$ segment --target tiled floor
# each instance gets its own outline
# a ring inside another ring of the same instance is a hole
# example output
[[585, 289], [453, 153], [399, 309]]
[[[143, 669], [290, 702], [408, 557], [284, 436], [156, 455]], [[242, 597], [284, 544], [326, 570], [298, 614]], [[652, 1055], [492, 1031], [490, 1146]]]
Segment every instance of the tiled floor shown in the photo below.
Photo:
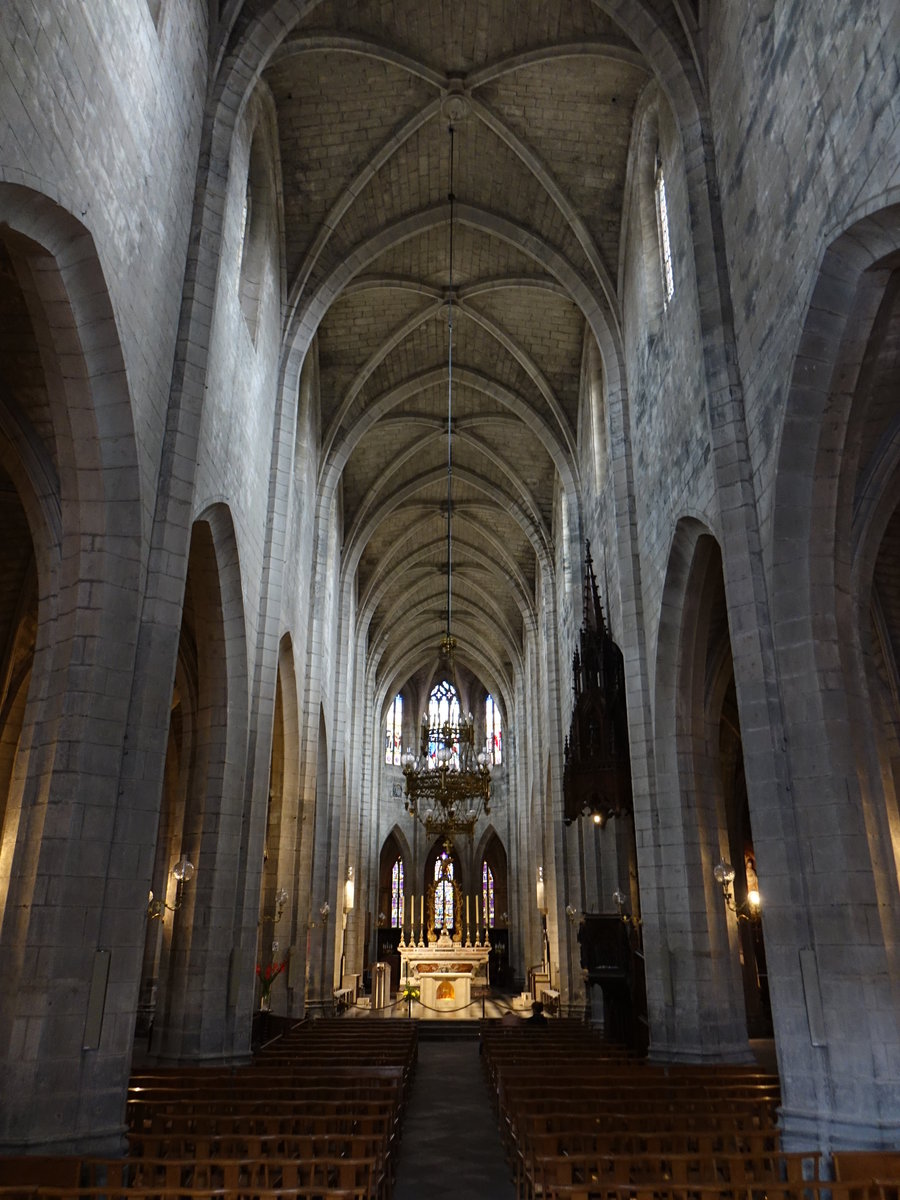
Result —
[[516, 1192], [504, 1156], [479, 1057], [479, 1041], [468, 1038], [464, 1040], [439, 1041], [419, 1040], [416, 1072], [404, 1121], [394, 1200], [513, 1200]]

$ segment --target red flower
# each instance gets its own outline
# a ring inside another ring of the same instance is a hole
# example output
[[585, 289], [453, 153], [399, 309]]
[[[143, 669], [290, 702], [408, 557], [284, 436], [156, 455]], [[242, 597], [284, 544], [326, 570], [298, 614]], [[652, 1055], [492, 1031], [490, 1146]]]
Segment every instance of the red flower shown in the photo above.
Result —
[[286, 969], [288, 960], [285, 957], [280, 963], [276, 962], [268, 963], [264, 969], [261, 964], [256, 964], [256, 974], [260, 979], [262, 995], [268, 995], [275, 978]]

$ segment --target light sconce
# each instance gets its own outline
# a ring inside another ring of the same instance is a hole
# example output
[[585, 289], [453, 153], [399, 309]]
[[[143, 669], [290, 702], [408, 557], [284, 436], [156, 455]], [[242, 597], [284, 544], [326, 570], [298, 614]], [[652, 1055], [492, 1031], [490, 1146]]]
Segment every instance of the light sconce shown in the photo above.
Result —
[[183, 854], [171, 871], [176, 881], [176, 899], [174, 905], [170, 905], [163, 899], [155, 898], [152, 889], [149, 893], [148, 899], [147, 916], [150, 920], [157, 919], [164, 920], [165, 911], [176, 912], [181, 906], [181, 902], [183, 884], [187, 882], [193, 877], [195, 867]]
[[732, 886], [736, 873], [734, 867], [722, 857], [712, 870], [717, 883], [721, 886], [726, 907], [731, 911], [735, 913], [739, 920], [758, 920], [760, 915], [761, 901], [760, 894], [757, 888], [751, 887], [748, 891], [746, 900], [739, 905], [735, 901], [732, 890]]
[[547, 913], [546, 905], [544, 876], [543, 871], [543, 867], [539, 865], [537, 874], [536, 893], [537, 909], [543, 914]]
[[344, 888], [344, 908], [345, 912], [349, 912], [353, 909], [355, 900], [354, 868], [350, 865], [347, 869], [347, 876]]
[[377, 918], [377, 922], [379, 927], [385, 927], [387, 920], [386, 915], [383, 911], [379, 911]]
[[329, 904], [326, 900], [320, 907], [319, 911], [322, 919], [323, 924], [326, 924], [331, 910]]
[[289, 898], [289, 893], [281, 886], [275, 894], [276, 911], [274, 915], [264, 915], [260, 918], [259, 925], [268, 922], [276, 924], [281, 920], [284, 910]]
[[620, 887], [612, 895], [612, 900], [616, 906], [617, 912], [620, 918], [624, 923], [636, 928], [641, 925], [641, 919], [635, 917], [627, 911], [626, 904], [627, 906], [628, 897]]
[[565, 909], [566, 915], [570, 923], [574, 925], [578, 913], [576, 908], [570, 904], [568, 904]]
[[179, 885], [180, 884], [190, 881], [194, 872], [194, 865], [187, 859], [186, 855], [182, 855], [182, 858], [174, 865], [172, 873]]

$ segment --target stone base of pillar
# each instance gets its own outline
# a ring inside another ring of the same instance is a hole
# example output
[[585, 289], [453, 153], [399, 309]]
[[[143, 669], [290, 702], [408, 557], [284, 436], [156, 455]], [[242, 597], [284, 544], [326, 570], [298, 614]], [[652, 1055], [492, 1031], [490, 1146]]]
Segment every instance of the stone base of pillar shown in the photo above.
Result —
[[859, 1117], [783, 1108], [779, 1110], [782, 1149], [792, 1152], [815, 1148], [825, 1153], [843, 1150], [895, 1150], [900, 1143], [900, 1120], [885, 1122]]
[[7, 1141], [0, 1139], [0, 1156], [30, 1155], [50, 1157], [72, 1155], [112, 1158], [120, 1157], [127, 1153], [128, 1145], [125, 1125], [118, 1125], [114, 1128], [77, 1135], [64, 1135], [57, 1139], [45, 1138], [38, 1141]]
[[685, 1046], [671, 1047], [656, 1045], [651, 1041], [647, 1057], [650, 1062], [698, 1064], [730, 1063], [739, 1064], [755, 1064], [756, 1058], [747, 1042], [730, 1044], [722, 1044], [715, 1047], [702, 1046], [698, 1047]]

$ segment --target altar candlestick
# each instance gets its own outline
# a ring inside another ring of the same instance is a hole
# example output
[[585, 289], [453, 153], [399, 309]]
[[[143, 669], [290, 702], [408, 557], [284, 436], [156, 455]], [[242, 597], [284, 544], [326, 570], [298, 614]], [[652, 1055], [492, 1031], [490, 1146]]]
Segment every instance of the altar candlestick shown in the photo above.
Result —
[[414, 917], [415, 909], [415, 900], [414, 893], [411, 893], [410, 902], [410, 938], [413, 938]]
[[420, 935], [421, 937], [421, 932], [424, 926], [424, 892], [420, 898]]
[[467, 894], [466, 899], [466, 933], [467, 937], [470, 936], [470, 922], [469, 897]]

